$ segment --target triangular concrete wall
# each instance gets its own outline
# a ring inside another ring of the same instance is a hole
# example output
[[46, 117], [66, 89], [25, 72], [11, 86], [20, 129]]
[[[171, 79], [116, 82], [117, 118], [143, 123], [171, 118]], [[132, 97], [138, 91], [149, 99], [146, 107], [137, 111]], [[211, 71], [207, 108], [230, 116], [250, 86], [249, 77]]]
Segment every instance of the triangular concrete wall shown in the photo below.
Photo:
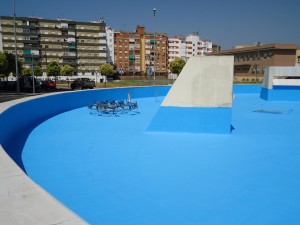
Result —
[[153, 119], [150, 123], [147, 129], [149, 131], [178, 132], [201, 133], [230, 133], [231, 127], [232, 86], [233, 78], [233, 56], [211, 56], [207, 57], [194, 57], [190, 58], [164, 100], [158, 111]]

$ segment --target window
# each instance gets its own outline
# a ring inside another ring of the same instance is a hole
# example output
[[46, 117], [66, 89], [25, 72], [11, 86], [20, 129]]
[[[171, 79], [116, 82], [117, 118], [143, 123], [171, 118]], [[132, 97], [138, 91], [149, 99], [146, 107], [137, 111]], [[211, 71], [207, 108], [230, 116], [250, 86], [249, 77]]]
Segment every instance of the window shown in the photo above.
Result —
[[272, 52], [269, 52], [268, 57], [270, 60], [272, 58], [273, 54]]

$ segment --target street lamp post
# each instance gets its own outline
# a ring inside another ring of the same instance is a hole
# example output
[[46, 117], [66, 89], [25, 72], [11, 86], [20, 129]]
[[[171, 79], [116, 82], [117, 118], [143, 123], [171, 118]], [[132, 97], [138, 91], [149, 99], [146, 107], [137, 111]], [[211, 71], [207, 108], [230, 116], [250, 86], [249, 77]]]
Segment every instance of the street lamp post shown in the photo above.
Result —
[[33, 77], [32, 78], [33, 82], [32, 80], [33, 93], [35, 93], [35, 78], [34, 80], [35, 76], [34, 71], [33, 59], [33, 55], [31, 51], [32, 65], [32, 69]]
[[256, 72], [256, 83], [258, 79], [258, 69], [260, 58], [259, 52], [259, 48], [261, 43], [259, 42], [256, 43], [257, 47], [257, 57]]
[[153, 8], [154, 18], [154, 85], [156, 85], [156, 39], [155, 24], [156, 8]]
[[15, 51], [15, 60], [16, 74], [17, 84], [16, 82], [17, 86], [17, 94], [20, 94], [20, 87], [19, 78], [18, 65], [17, 50], [16, 32], [16, 20], [15, 5], [15, 0], [13, 2], [13, 9], [14, 13], [13, 11], [14, 19], [14, 35]]
[[95, 71], [96, 77], [96, 82], [95, 83], [97, 88], [98, 73], [98, 70]]
[[31, 46], [31, 57], [32, 71], [33, 76], [32, 77], [32, 81], [33, 93], [35, 93], [35, 82], [34, 78], [35, 74], [34, 76], [34, 70], [33, 57], [32, 48], [33, 48], [32, 44], [28, 44]]
[[47, 56], [47, 51], [48, 45], [45, 45], [45, 54], [46, 66], [46, 70], [48, 65]]

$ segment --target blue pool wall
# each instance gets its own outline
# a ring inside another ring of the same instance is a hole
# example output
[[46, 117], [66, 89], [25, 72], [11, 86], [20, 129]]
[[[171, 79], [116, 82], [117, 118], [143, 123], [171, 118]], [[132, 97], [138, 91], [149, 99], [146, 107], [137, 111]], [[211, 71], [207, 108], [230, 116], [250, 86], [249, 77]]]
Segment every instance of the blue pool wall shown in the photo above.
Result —
[[[165, 132], [198, 133], [207, 133], [226, 134], [230, 134], [232, 130], [231, 118], [232, 114], [232, 107], [185, 107], [165, 106], [161, 106], [148, 126], [146, 131], [153, 132]], [[233, 85], [233, 91], [235, 94], [250, 93], [260, 93], [261, 85]]]
[[261, 89], [261, 85], [252, 85], [236, 84], [238, 85], [233, 85], [233, 93], [236, 94], [255, 94], [260, 93]]
[[[11, 158], [18, 164], [18, 166], [26, 172], [23, 165], [21, 156], [24, 145], [31, 131], [44, 121], [54, 116], [74, 109], [83, 107], [99, 100], [119, 100], [126, 99], [129, 92], [131, 93], [133, 99], [136, 98], [141, 98], [165, 96], [172, 86], [150, 86], [148, 87], [137, 87], [121, 88], [103, 89], [69, 92], [57, 93], [45, 96], [43, 95], [31, 100], [25, 100], [23, 102], [13, 105], [0, 114], [0, 144]], [[233, 85], [233, 92], [237, 94], [246, 93], [260, 93], [260, 85]]]
[[25, 100], [18, 104], [12, 106], [0, 114], [0, 144], [11, 158], [16, 162], [19, 167], [25, 171], [21, 156], [22, 154], [22, 150], [29, 135], [32, 130], [44, 121], [58, 114], [78, 108], [84, 107], [91, 103], [102, 100], [126, 100], [129, 92], [130, 92], [133, 100], [136, 98], [143, 98], [165, 96], [169, 91], [171, 86], [150, 86], [148, 87], [137, 87], [123, 88], [103, 89], [67, 92], [51, 95], [43, 96], [30, 100]]
[[261, 88], [260, 97], [265, 100], [270, 101], [295, 101], [300, 102], [300, 86], [283, 86], [279, 85], [277, 86], [273, 86], [273, 88], [272, 89], [268, 89], [263, 87]]
[[193, 133], [206, 133], [229, 134], [231, 131], [231, 117], [232, 107], [206, 107], [208, 108], [200, 107], [171, 107], [161, 106], [151, 122], [147, 128], [147, 131], [154, 132], [170, 132]]

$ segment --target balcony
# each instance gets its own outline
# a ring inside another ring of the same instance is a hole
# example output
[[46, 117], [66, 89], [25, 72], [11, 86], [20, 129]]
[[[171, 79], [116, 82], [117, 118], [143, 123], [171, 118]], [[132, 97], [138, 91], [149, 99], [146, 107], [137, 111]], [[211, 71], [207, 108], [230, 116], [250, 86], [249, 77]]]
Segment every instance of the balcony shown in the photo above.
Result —
[[26, 44], [38, 44], [39, 40], [33, 39], [23, 39], [23, 43]]
[[74, 45], [70, 45], [67, 47], [71, 50], [75, 50], [76, 48], [76, 46]]
[[76, 53], [74, 52], [63, 52], [63, 54], [59, 57], [66, 58], [76, 58]]
[[180, 44], [173, 43], [169, 43], [168, 46], [171, 47], [178, 47], [179, 45]]
[[76, 60], [64, 60], [61, 62], [64, 66], [65, 65], [77, 66], [78, 64]]
[[76, 56], [76, 53], [72, 52], [63, 52], [62, 56]]
[[129, 58], [131, 60], [135, 60], [135, 55], [130, 55]]

